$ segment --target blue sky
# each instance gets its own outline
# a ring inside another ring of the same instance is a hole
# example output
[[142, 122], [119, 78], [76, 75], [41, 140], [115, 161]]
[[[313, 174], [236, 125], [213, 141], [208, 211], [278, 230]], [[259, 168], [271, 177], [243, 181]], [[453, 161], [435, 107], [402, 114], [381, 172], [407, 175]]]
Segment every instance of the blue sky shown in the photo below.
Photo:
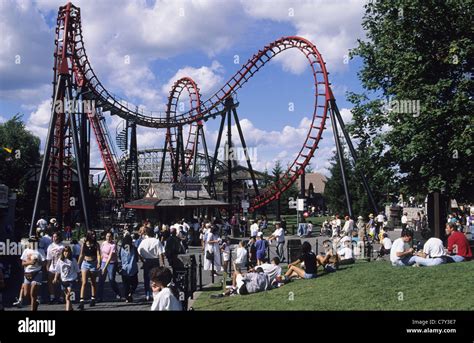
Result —
[[[350, 105], [345, 98], [345, 91], [361, 91], [357, 75], [361, 62], [356, 60], [347, 62], [348, 49], [355, 47], [357, 38], [365, 38], [360, 26], [364, 1], [354, 0], [331, 1], [327, 0], [301, 1], [289, 0], [259, 1], [235, 0], [169, 1], [81, 0], [73, 3], [81, 8], [82, 24], [87, 53], [98, 76], [109, 91], [148, 109], [163, 109], [170, 86], [179, 77], [192, 76], [201, 88], [204, 100], [227, 81], [257, 51], [282, 36], [299, 35], [311, 40], [318, 48], [326, 62], [334, 92], [345, 120], [351, 120]], [[0, 121], [4, 121], [16, 113], [22, 113], [28, 128], [44, 141], [50, 110], [54, 33], [57, 9], [64, 2], [53, 0], [26, 1], [0, 0], [0, 41], [3, 47], [0, 51]], [[248, 145], [257, 149], [258, 156], [254, 164], [258, 169], [271, 168], [278, 159], [285, 165], [292, 160], [303, 141], [314, 102], [312, 95], [312, 77], [307, 64], [301, 57], [285, 51], [279, 59], [268, 64], [238, 92], [239, 113]], [[331, 130], [327, 129], [320, 147], [312, 161], [313, 168], [327, 175], [328, 161], [334, 149]], [[139, 128], [139, 147], [161, 147], [164, 133], [153, 129]], [[218, 122], [207, 121], [206, 128], [210, 148], [214, 146]], [[120, 119], [107, 116], [110, 132], [114, 132]], [[91, 157], [94, 165], [101, 165], [97, 149], [93, 149]], [[294, 112], [287, 111], [290, 102], [294, 104]], [[130, 64], [124, 65], [124, 56], [129, 56]], [[235, 56], [239, 56], [240, 64], [234, 64]], [[283, 132], [291, 135], [289, 143]], [[19, 55], [22, 61], [18, 64], [14, 64]]]

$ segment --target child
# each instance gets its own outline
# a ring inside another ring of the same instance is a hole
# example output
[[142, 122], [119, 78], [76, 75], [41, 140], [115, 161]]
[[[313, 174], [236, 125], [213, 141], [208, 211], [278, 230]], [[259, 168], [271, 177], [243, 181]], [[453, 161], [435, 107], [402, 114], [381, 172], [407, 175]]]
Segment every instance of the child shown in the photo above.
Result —
[[65, 295], [66, 305], [66, 311], [72, 311], [71, 296], [73, 287], [78, 276], [79, 268], [78, 264], [76, 260], [72, 254], [72, 250], [70, 246], [65, 246], [59, 259], [56, 265], [56, 272], [55, 277], [53, 281], [55, 284], [61, 281], [61, 287]]
[[164, 267], [154, 267], [150, 272], [151, 287], [153, 292], [153, 303], [151, 307], [151, 311], [182, 311], [183, 309], [181, 304], [176, 297], [178, 296], [177, 291], [174, 287], [169, 287], [172, 280], [172, 273], [168, 268]]

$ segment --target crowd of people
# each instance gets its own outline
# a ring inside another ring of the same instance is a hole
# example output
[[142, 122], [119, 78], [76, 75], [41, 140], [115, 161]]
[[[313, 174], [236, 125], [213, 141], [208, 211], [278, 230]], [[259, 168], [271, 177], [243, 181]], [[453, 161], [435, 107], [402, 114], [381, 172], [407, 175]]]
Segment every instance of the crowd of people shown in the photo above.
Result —
[[[284, 272], [280, 264], [286, 262], [284, 250], [287, 232], [280, 222], [269, 224], [265, 217], [249, 221], [249, 240], [240, 239], [236, 246], [232, 246], [229, 236], [236, 222], [221, 220], [176, 220], [172, 225], [162, 224], [153, 225], [146, 219], [135, 231], [126, 226], [119, 236], [118, 230], [107, 230], [99, 240], [95, 231], [88, 231], [82, 239], [78, 240], [69, 232], [60, 229], [53, 218], [49, 223], [43, 219], [38, 220], [36, 235], [28, 239], [28, 248], [24, 249], [20, 258], [24, 271], [24, 277], [15, 306], [21, 306], [29, 299], [31, 311], [36, 311], [40, 303], [39, 298], [41, 287], [47, 288], [50, 305], [59, 302], [64, 303], [67, 311], [73, 311], [73, 302], [77, 300], [75, 294], [79, 293], [77, 310], [85, 310], [86, 302], [91, 308], [104, 300], [104, 286], [108, 282], [116, 300], [132, 303], [139, 283], [138, 273], [143, 270], [144, 301], [152, 303], [151, 310], [183, 310], [175, 280], [175, 272], [185, 269], [179, 255], [186, 253], [190, 245], [200, 246], [202, 251], [203, 269], [213, 276], [220, 276], [220, 272], [231, 274], [231, 286], [223, 293], [216, 296], [244, 295], [280, 287], [296, 278], [311, 279], [317, 277], [319, 268], [326, 273], [335, 272], [340, 265], [351, 264], [366, 253], [368, 247], [375, 243], [380, 243], [379, 258], [388, 257], [393, 266], [434, 266], [446, 263], [468, 261], [473, 258], [467, 234], [472, 234], [474, 227], [473, 213], [463, 221], [458, 214], [451, 214], [447, 220], [445, 231], [447, 238], [446, 247], [440, 238], [424, 236], [424, 246], [413, 246], [414, 231], [403, 218], [401, 236], [392, 242], [386, 230], [387, 219], [382, 212], [375, 216], [371, 214], [365, 219], [360, 215], [356, 222], [347, 215], [342, 221], [338, 214], [323, 223], [320, 235], [328, 237], [323, 240], [321, 253], [314, 251], [309, 241], [302, 242], [301, 253], [292, 261], [288, 261], [288, 269]], [[275, 257], [270, 258], [269, 249], [274, 242]], [[63, 234], [68, 236], [68, 244], [62, 241]], [[423, 223], [423, 213], [420, 213], [420, 223]], [[121, 283], [117, 282], [117, 275], [121, 276]], [[308, 230], [300, 234], [307, 237]], [[0, 272], [0, 286], [3, 277]], [[49, 302], [42, 298], [41, 303]], [[245, 228], [241, 235], [247, 234]]]

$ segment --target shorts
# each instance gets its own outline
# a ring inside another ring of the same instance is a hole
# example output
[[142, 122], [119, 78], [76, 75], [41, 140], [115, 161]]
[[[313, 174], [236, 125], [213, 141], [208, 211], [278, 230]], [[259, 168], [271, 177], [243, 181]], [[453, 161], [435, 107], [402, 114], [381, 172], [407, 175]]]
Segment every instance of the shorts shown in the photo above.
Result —
[[304, 279], [309, 279], [316, 278], [317, 274], [310, 274], [305, 272], [304, 275]]
[[68, 289], [72, 290], [74, 287], [76, 283], [75, 281], [65, 281], [61, 282], [61, 289], [62, 291], [66, 291]]
[[243, 278], [242, 274], [238, 274], [236, 278], [236, 283], [237, 293], [240, 295], [245, 295], [249, 294], [244, 281], [243, 282]]
[[36, 271], [38, 272], [33, 272], [28, 274], [32, 274], [32, 278], [29, 280], [28, 280], [25, 275], [23, 283], [27, 285], [33, 284], [37, 285], [41, 285], [42, 283], [43, 274], [42, 271]]
[[83, 271], [96, 272], [98, 271], [97, 266], [97, 262], [96, 260], [92, 261], [86, 261], [84, 260], [81, 265], [81, 270]]
[[327, 272], [335, 272], [336, 270], [336, 268], [332, 265], [326, 265], [325, 267], [324, 265], [324, 270]]

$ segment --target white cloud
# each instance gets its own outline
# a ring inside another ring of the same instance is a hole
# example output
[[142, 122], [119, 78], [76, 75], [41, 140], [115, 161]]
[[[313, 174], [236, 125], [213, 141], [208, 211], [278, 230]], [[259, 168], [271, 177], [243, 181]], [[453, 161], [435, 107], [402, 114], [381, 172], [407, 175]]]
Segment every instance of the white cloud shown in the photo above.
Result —
[[26, 128], [41, 139], [41, 149], [43, 149], [46, 140], [51, 114], [51, 100], [43, 100], [40, 104], [35, 111], [32, 112], [26, 122]]
[[[296, 30], [295, 35], [304, 37], [314, 43], [327, 63], [329, 71], [336, 71], [345, 69], [344, 61], [349, 49], [355, 47], [357, 37], [363, 39], [364, 35], [361, 25], [364, 1], [360, 0], [334, 1], [316, 0], [306, 1], [284, 0], [265, 0], [259, 1], [241, 0], [247, 14], [258, 19], [268, 19], [279, 22], [287, 22], [292, 24]], [[283, 69], [300, 75], [307, 68], [308, 62], [302, 53], [290, 50], [282, 53], [278, 60], [283, 65]]]
[[53, 31], [46, 24], [43, 17], [31, 2], [23, 1], [19, 2], [11, 1], [0, 1], [0, 45], [3, 47], [0, 50], [0, 90], [5, 91], [19, 89], [32, 89], [51, 80], [51, 72], [54, 40]]
[[2, 123], [6, 121], [6, 118], [1, 115], [0, 116], [0, 123]]
[[197, 68], [187, 66], [178, 70], [174, 76], [170, 78], [166, 84], [162, 86], [162, 93], [168, 95], [174, 82], [183, 77], [187, 76], [191, 78], [195, 81], [197, 85], [200, 90], [201, 95], [205, 96], [210, 95], [213, 91], [217, 90], [217, 87], [222, 85], [223, 81], [223, 77], [224, 67], [216, 60], [212, 62], [211, 66], [204, 66]]

